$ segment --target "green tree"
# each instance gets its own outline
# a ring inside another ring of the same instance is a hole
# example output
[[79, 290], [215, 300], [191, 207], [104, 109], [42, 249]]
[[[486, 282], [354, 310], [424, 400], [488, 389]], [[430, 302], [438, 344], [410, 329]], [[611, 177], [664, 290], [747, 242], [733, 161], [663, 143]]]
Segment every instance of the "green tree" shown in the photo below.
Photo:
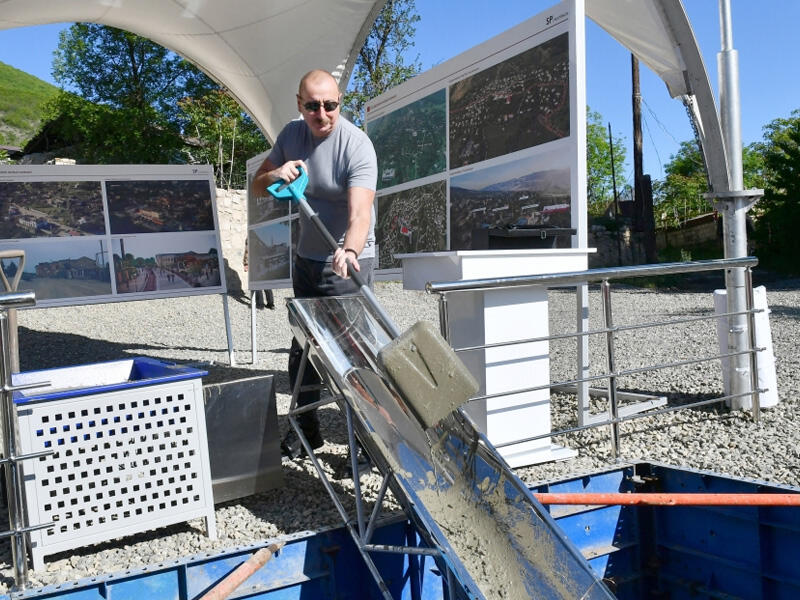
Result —
[[120, 109], [132, 109], [142, 111], [151, 107], [171, 121], [178, 121], [178, 101], [186, 95], [195, 96], [215, 87], [212, 81], [188, 61], [150, 40], [117, 28], [93, 23], [76, 23], [61, 32], [53, 64], [53, 76], [58, 84], [72, 88], [87, 100]]
[[421, 19], [416, 12], [415, 0], [387, 0], [372, 27], [359, 53], [347, 91], [343, 98], [344, 109], [352, 114], [353, 123], [363, 127], [365, 105], [368, 101], [419, 73], [421, 68], [418, 57], [406, 65], [404, 56], [414, 44], [413, 39], [416, 32], [416, 23]]
[[152, 107], [146, 107], [141, 110], [126, 108], [114, 108], [104, 104], [95, 104], [71, 93], [63, 91], [46, 105], [43, 115], [47, 137], [51, 140], [50, 146], [59, 148], [62, 156], [74, 158], [82, 162], [102, 164], [150, 164], [184, 162], [182, 155], [183, 141], [178, 130]]
[[[51, 102], [50, 115], [61, 120], [60, 127], [75, 135], [77, 158], [89, 162], [109, 163], [113, 162], [142, 163], [181, 162], [183, 142], [181, 136], [182, 116], [178, 101], [187, 96], [196, 96], [216, 87], [212, 81], [187, 61], [150, 40], [116, 28], [92, 23], [76, 23], [61, 33], [53, 64], [53, 77], [62, 86], [62, 92]], [[63, 89], [74, 89], [86, 103]]]
[[244, 187], [245, 180], [246, 162], [249, 158], [269, 148], [268, 142], [254, 122], [231, 96], [222, 89], [212, 90], [200, 97], [186, 97], [179, 101], [179, 105], [186, 119], [185, 132], [190, 136], [196, 136], [198, 144], [187, 147], [186, 153], [190, 163], [205, 163], [214, 165], [217, 185], [221, 187]]
[[[665, 179], [654, 184], [654, 196], [656, 225], [660, 227], [676, 227], [689, 219], [711, 211], [713, 207], [703, 196], [709, 189], [706, 167], [697, 142], [694, 140], [682, 142], [677, 153], [670, 157], [670, 161], [665, 167]], [[752, 145], [742, 149], [742, 164], [744, 184], [745, 188], [763, 187], [763, 158], [761, 152], [756, 146]]]
[[755, 207], [756, 224], [754, 237], [758, 245], [758, 255], [770, 267], [795, 275], [800, 273], [796, 258], [800, 249], [800, 175], [800, 110], [795, 109], [788, 118], [775, 119], [763, 128], [765, 138], [754, 148], [763, 155], [763, 179], [764, 197]]
[[614, 169], [616, 176], [618, 193], [622, 188], [623, 178], [621, 174], [626, 170], [626, 153], [623, 137], [612, 137], [612, 143], [609, 143], [608, 127], [603, 122], [602, 114], [592, 111], [587, 106], [587, 184], [588, 206], [589, 214], [597, 216], [602, 215], [610, 203], [614, 201], [613, 190], [612, 167], [611, 155], [613, 147]]

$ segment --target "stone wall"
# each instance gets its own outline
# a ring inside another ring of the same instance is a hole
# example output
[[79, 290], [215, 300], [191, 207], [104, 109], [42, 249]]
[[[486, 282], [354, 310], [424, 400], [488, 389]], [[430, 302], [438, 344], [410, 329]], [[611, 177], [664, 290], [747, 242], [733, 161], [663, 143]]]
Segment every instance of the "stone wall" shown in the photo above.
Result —
[[589, 248], [596, 248], [596, 253], [589, 254], [588, 258], [589, 268], [596, 268], [643, 264], [646, 256], [641, 234], [633, 232], [630, 226], [624, 224], [616, 231], [610, 231], [599, 225], [592, 225], [588, 234], [587, 244]]
[[720, 238], [721, 226], [716, 215], [710, 213], [688, 220], [681, 228], [658, 230], [656, 238], [657, 248], [661, 250], [667, 247], [683, 249], [689, 249], [716, 241]]
[[217, 188], [216, 193], [216, 201], [221, 245], [223, 257], [225, 261], [225, 270], [228, 290], [234, 293], [246, 288], [247, 275], [243, 268], [243, 255], [247, 230], [247, 196], [245, 190], [228, 190]]

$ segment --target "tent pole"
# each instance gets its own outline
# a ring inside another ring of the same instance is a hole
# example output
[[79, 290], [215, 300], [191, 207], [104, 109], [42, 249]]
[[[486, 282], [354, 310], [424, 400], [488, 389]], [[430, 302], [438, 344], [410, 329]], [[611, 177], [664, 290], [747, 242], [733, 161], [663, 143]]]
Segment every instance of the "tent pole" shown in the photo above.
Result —
[[[741, 122], [739, 83], [738, 53], [733, 46], [730, 0], [719, 0], [719, 10], [721, 49], [718, 55], [718, 68], [720, 103], [720, 118], [727, 159], [729, 179], [729, 193], [717, 198], [717, 206], [722, 208], [725, 258], [747, 257], [746, 214], [752, 203], [752, 197], [743, 193]], [[743, 268], [726, 269], [727, 311], [733, 313], [740, 313], [746, 309], [745, 273]], [[745, 354], [738, 354], [732, 358], [730, 377], [732, 395], [744, 394], [752, 391], [749, 370], [749, 357]], [[738, 314], [729, 318], [729, 352], [741, 352], [748, 349], [747, 314]], [[739, 409], [746, 407], [749, 400], [746, 396], [732, 401], [732, 408]]]

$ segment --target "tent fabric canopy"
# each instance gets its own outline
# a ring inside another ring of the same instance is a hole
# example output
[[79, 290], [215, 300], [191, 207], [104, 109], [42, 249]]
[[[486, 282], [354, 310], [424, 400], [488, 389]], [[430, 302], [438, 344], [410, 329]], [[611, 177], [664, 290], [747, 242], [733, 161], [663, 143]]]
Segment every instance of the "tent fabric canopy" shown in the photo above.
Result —
[[[329, 69], [345, 88], [359, 51], [385, 0], [135, 0], [0, 0], [0, 29], [61, 22], [97, 22], [124, 29], [150, 39], [182, 55], [224, 86], [253, 118], [271, 142], [285, 123], [298, 115], [294, 96], [300, 75], [314, 68]], [[585, 3], [586, 14], [663, 78], [672, 97], [695, 95], [699, 109], [692, 114], [700, 132], [715, 189], [726, 186], [727, 178], [719, 121], [702, 59], [680, 0], [576, 0], [578, 5]]]
[[297, 116], [295, 94], [300, 76], [311, 69], [322, 68], [330, 71], [346, 86], [360, 48], [384, 0], [146, 0], [127, 1], [113, 0], [0, 0], [0, 29], [64, 22], [96, 22], [120, 28], [148, 38], [188, 59], [231, 93], [257, 123], [269, 140], [273, 141], [283, 125]]

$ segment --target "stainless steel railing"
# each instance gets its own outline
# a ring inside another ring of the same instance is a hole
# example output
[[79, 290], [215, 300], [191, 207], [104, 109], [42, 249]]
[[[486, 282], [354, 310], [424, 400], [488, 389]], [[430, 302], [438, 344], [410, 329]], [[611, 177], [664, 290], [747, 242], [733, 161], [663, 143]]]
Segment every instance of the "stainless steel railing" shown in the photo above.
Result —
[[[613, 456], [619, 457], [619, 423], [674, 411], [713, 404], [749, 396], [752, 400], [752, 416], [757, 423], [760, 419], [759, 394], [768, 390], [758, 388], [758, 353], [764, 349], [755, 346], [754, 314], [760, 311], [753, 308], [752, 268], [759, 263], [755, 257], [740, 258], [595, 269], [563, 273], [492, 278], [448, 282], [428, 283], [426, 288], [429, 293], [439, 294], [439, 310], [443, 334], [447, 337], [449, 330], [448, 293], [477, 292], [498, 288], [527, 287], [547, 288], [579, 286], [594, 283], [600, 283], [603, 328], [488, 344], [456, 347], [457, 352], [478, 351], [500, 346], [595, 336], [605, 336], [606, 371], [600, 374], [525, 387], [474, 397], [473, 400], [482, 400], [537, 390], [557, 388], [607, 380], [608, 418], [577, 426], [495, 445], [499, 448], [602, 426], [609, 426]], [[724, 270], [743, 269], [745, 274], [746, 307], [744, 311], [694, 316], [620, 326], [614, 325], [611, 297], [611, 282], [638, 277], [672, 275]], [[625, 415], [620, 414], [618, 382], [621, 377], [676, 367], [727, 359], [744, 354], [748, 355], [750, 363], [750, 390], [655, 410], [649, 409]], [[700, 357], [620, 370], [616, 361], [617, 345], [616, 337], [619, 332], [735, 317], [746, 314], [749, 344], [747, 348]]]
[[13, 391], [49, 385], [47, 382], [14, 386], [11, 375], [17, 368], [16, 344], [11, 341], [16, 335], [9, 315], [14, 309], [35, 305], [35, 294], [31, 291], [0, 293], [0, 379], [2, 386], [0, 405], [0, 426], [2, 433], [2, 447], [3, 457], [0, 461], [4, 466], [7, 503], [9, 518], [9, 531], [0, 532], [0, 537], [10, 537], [15, 581], [13, 590], [24, 590], [28, 585], [26, 534], [31, 531], [52, 526], [48, 523], [26, 526], [25, 503], [21, 462], [52, 454], [53, 450], [24, 455], [20, 453], [18, 419], [13, 397]]

